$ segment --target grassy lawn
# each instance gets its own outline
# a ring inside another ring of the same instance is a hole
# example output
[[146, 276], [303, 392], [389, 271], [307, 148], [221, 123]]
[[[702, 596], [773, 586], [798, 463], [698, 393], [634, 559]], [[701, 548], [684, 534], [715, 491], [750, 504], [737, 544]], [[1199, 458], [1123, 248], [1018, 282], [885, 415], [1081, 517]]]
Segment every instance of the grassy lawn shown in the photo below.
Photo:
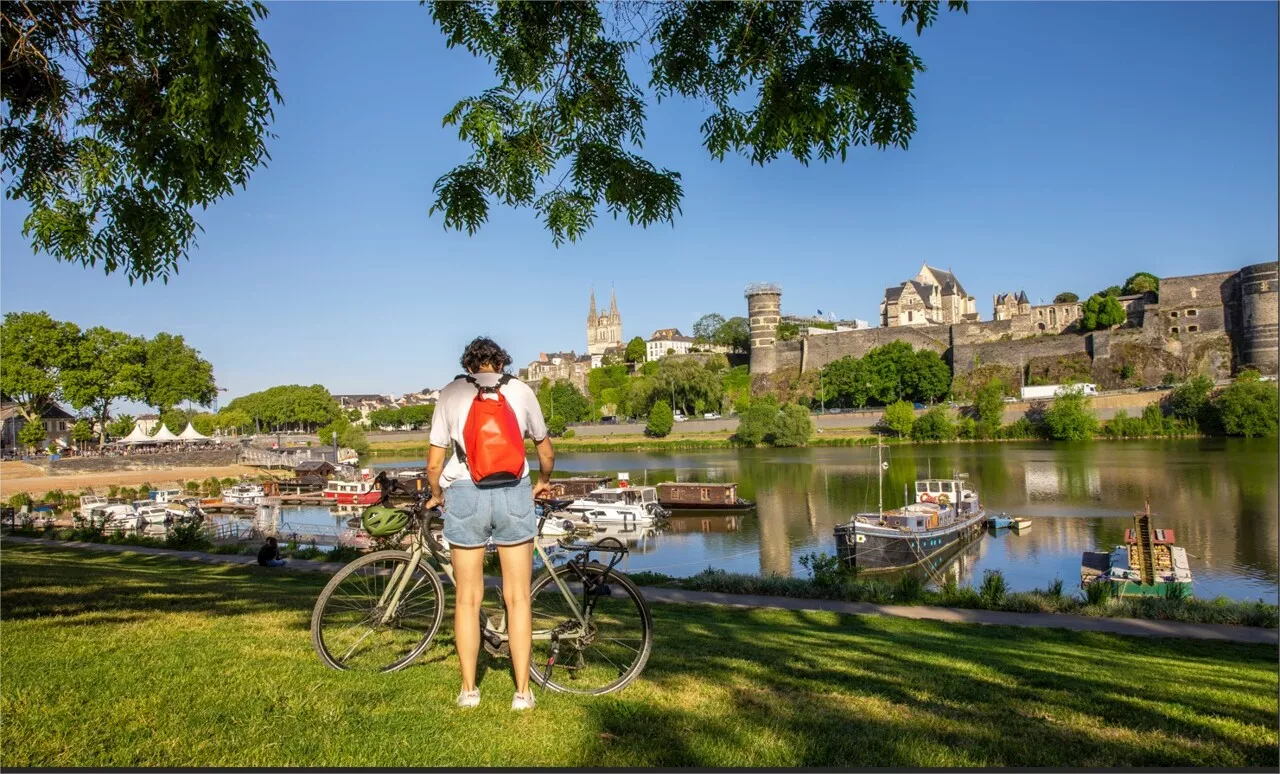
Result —
[[513, 685], [503, 662], [492, 662], [481, 678], [484, 703], [473, 712], [454, 709], [457, 681], [448, 627], [419, 663], [395, 675], [357, 675], [329, 671], [312, 655], [307, 630], [310, 609], [324, 577], [190, 563], [168, 558], [5, 545], [2, 560], [0, 656], [0, 766], [486, 766], [874, 766], [1277, 766], [1277, 649], [1273, 647], [1123, 638], [1092, 633], [994, 628], [831, 614], [654, 605], [657, 644], [642, 679], [615, 697], [592, 699], [541, 693], [534, 712], [516, 715], [507, 709]]

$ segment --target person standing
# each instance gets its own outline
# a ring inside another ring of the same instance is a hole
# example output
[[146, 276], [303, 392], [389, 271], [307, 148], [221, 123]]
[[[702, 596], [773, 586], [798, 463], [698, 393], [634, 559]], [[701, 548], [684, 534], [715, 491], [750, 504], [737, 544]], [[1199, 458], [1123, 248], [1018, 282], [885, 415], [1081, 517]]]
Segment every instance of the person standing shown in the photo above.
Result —
[[[479, 611], [483, 595], [483, 564], [486, 545], [492, 540], [499, 552], [508, 626], [508, 639], [516, 689], [511, 705], [513, 710], [531, 709], [535, 703], [529, 684], [532, 628], [530, 591], [534, 540], [537, 528], [533, 499], [549, 495], [554, 453], [541, 408], [531, 387], [505, 373], [512, 361], [507, 352], [489, 338], [479, 337], [469, 343], [460, 359], [465, 372], [441, 390], [432, 419], [426, 476], [432, 493], [425, 507], [444, 507], [444, 537], [449, 543], [456, 584], [455, 634], [462, 684], [457, 702], [460, 707], [476, 707], [481, 699], [475, 679], [480, 640]], [[534, 442], [539, 464], [539, 480], [531, 487], [523, 440], [526, 436]]]

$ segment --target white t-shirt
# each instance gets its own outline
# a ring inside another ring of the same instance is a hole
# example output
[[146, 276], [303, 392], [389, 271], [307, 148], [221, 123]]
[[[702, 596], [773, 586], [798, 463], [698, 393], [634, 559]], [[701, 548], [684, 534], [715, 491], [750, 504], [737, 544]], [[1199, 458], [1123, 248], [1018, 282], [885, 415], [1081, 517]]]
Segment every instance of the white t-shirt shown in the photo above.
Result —
[[[463, 378], [458, 378], [441, 390], [433, 413], [429, 439], [430, 445], [449, 449], [452, 443], [464, 448], [463, 433], [472, 403], [477, 395], [477, 389]], [[513, 377], [498, 390], [514, 412], [523, 436], [538, 442], [544, 439], [548, 432], [536, 395], [529, 386]], [[446, 488], [455, 481], [470, 476], [467, 466], [458, 459], [456, 454], [451, 454], [441, 476], [440, 486]], [[495, 386], [502, 374], [478, 373], [472, 376], [483, 386]], [[522, 478], [530, 475], [527, 459], [522, 472]], [[486, 399], [497, 399], [487, 395]]]

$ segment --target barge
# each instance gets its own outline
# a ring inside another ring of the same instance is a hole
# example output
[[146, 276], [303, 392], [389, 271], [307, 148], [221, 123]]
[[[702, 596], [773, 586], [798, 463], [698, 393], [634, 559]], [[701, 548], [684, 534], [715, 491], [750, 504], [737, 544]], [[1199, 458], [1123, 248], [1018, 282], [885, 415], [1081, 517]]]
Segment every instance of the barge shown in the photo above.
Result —
[[737, 483], [677, 482], [668, 482], [657, 485], [659, 504], [666, 509], [677, 510], [699, 510], [708, 509], [731, 510], [746, 510], [754, 507], [755, 503], [737, 496]]
[[1144, 510], [1134, 513], [1134, 527], [1126, 530], [1124, 545], [1117, 545], [1109, 552], [1087, 551], [1083, 553], [1081, 569], [1081, 587], [1101, 583], [1109, 585], [1114, 596], [1156, 596], [1191, 597], [1193, 593], [1193, 578], [1185, 549], [1175, 545], [1176, 536], [1173, 529], [1159, 529], [1151, 527], [1152, 515], [1148, 502]]

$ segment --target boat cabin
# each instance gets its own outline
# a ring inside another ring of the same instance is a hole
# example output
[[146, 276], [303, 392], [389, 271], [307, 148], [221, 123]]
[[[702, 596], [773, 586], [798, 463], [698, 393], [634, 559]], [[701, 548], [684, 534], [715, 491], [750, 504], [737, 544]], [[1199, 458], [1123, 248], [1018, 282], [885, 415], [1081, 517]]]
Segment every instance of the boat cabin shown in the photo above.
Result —
[[373, 487], [372, 482], [366, 481], [357, 481], [351, 482], [335, 480], [329, 480], [323, 493], [327, 495], [352, 494], [363, 494], [369, 492]]
[[885, 513], [882, 518], [884, 525], [892, 528], [916, 530], [933, 529], [939, 527], [939, 512], [937, 508], [907, 508]]
[[617, 503], [631, 505], [641, 505], [651, 503], [657, 503], [656, 488], [651, 486], [640, 486], [636, 487], [601, 487], [591, 491], [588, 499], [602, 503]]
[[180, 499], [183, 494], [182, 490], [174, 488], [175, 489], [166, 489], [154, 490], [150, 493], [152, 501], [161, 504], [166, 503]]
[[657, 488], [659, 502], [672, 505], [733, 506], [738, 504], [737, 483], [677, 482], [660, 483]]
[[976, 492], [970, 485], [968, 481], [961, 479], [923, 479], [915, 482], [915, 502], [921, 504], [935, 504], [945, 507], [958, 504], [957, 512], [963, 512], [971, 510], [977, 507], [976, 498]]
[[302, 484], [323, 486], [328, 477], [336, 471], [337, 467], [326, 460], [320, 459], [318, 460], [305, 460], [297, 464], [294, 469], [295, 481]]
[[552, 495], [557, 498], [574, 498], [587, 496], [597, 489], [605, 487], [610, 483], [611, 479], [607, 477], [584, 476], [553, 479], [551, 483]]

